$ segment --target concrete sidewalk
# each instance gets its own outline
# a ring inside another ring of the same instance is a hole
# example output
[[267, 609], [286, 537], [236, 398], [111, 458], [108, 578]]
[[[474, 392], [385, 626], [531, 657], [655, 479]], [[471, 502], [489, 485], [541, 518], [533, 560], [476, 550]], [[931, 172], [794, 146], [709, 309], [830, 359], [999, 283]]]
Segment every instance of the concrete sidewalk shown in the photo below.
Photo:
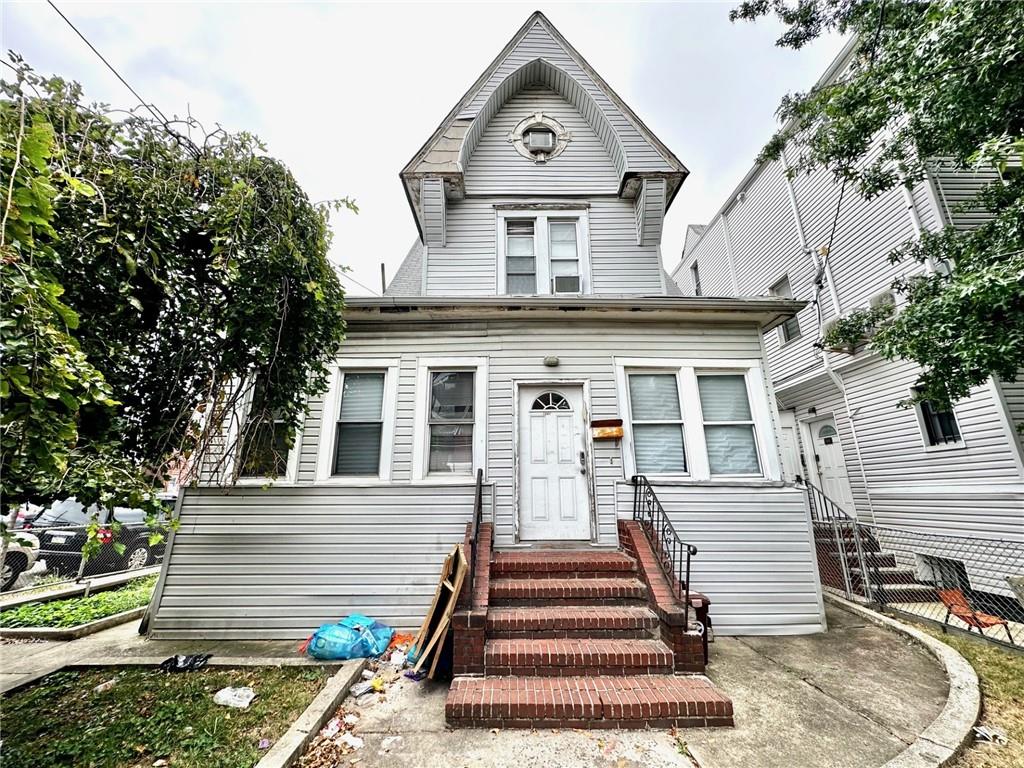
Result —
[[360, 708], [349, 698], [345, 707], [362, 715], [354, 733], [367, 741], [358, 754], [360, 768], [416, 768], [427, 765], [516, 767], [542, 765], [549, 767], [650, 768], [692, 766], [703, 768], [877, 768], [900, 753], [935, 719], [947, 700], [946, 674], [922, 647], [833, 606], [827, 606], [829, 633], [794, 637], [720, 638], [713, 646], [709, 676], [734, 700], [736, 728], [681, 730], [676, 738], [666, 731], [597, 731], [449, 730], [443, 720], [447, 685], [401, 680], [390, 687], [382, 700]]

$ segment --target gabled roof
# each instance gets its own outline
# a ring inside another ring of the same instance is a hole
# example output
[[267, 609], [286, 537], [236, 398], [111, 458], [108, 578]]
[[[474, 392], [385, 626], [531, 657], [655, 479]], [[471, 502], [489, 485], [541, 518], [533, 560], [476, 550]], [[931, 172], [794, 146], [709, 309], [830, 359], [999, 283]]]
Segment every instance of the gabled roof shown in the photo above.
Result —
[[407, 195], [420, 227], [419, 194], [420, 179], [427, 176], [444, 178], [449, 192], [455, 197], [461, 193], [465, 141], [473, 141], [474, 125], [476, 134], [511, 94], [507, 82], [539, 77], [574, 93], [562, 93], [580, 109], [599, 135], [612, 133], [608, 140], [621, 148], [620, 187], [630, 197], [635, 195], [635, 188], [626, 188], [630, 180], [640, 174], [663, 175], [669, 178], [667, 208], [688, 170], [555, 28], [543, 13], [535, 11], [467, 91], [401, 172]]
[[384, 293], [385, 296], [416, 296], [422, 294], [423, 274], [423, 253], [424, 247], [418, 237], [413, 243], [399, 268], [387, 286]]

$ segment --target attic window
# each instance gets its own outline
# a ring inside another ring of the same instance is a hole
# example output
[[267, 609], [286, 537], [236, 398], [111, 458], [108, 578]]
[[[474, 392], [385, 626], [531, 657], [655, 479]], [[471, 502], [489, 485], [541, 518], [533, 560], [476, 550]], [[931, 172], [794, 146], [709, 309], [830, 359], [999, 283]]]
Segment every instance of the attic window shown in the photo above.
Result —
[[519, 154], [537, 164], [542, 164], [558, 156], [573, 138], [562, 124], [550, 116], [538, 111], [520, 121], [507, 138]]
[[557, 139], [554, 132], [548, 128], [543, 126], [537, 126], [527, 130], [524, 136], [524, 145], [528, 148], [530, 152], [535, 154], [543, 152], [549, 154], [555, 149]]

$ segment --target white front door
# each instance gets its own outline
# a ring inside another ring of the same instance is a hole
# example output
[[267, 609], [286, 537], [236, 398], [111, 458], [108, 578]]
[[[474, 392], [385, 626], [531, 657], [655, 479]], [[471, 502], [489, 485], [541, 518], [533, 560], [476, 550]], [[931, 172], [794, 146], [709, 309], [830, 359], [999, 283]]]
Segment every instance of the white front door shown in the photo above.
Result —
[[814, 455], [818, 485], [826, 496], [837, 504], [845, 513], [855, 515], [853, 499], [841, 444], [835, 422], [832, 416], [809, 423]]
[[582, 386], [546, 386], [528, 385], [519, 388], [519, 436], [518, 443], [520, 540], [587, 540], [591, 538], [589, 486], [585, 440], [585, 419]]

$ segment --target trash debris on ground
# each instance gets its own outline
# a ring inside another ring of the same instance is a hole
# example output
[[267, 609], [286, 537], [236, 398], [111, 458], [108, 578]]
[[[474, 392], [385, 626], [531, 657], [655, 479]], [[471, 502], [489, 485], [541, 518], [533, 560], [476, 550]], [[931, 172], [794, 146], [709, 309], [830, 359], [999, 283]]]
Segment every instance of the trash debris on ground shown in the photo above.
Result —
[[358, 758], [350, 759], [353, 753], [366, 745], [364, 739], [354, 734], [351, 729], [359, 720], [359, 715], [346, 711], [344, 706], [337, 709], [334, 715], [311, 741], [304, 755], [299, 758], [297, 765], [303, 768], [336, 768], [343, 765], [354, 765]]
[[242, 709], [248, 708], [255, 696], [255, 691], [249, 687], [227, 687], [218, 691], [214, 696], [214, 703], [218, 705]]
[[351, 695], [357, 698], [371, 691], [373, 687], [371, 681], [366, 681], [355, 684], [350, 689]]
[[394, 666], [403, 667], [407, 658], [404, 652], [396, 650], [391, 655], [388, 660], [388, 663]]
[[338, 738], [342, 743], [354, 750], [361, 749], [364, 745], [364, 741], [362, 738], [355, 736], [349, 732], [345, 732]]
[[271, 744], [270, 739], [265, 738], [261, 738], [258, 743], [258, 750], [266, 750], [270, 748]]
[[349, 726], [353, 726], [358, 723], [359, 719], [360, 719], [358, 715], [353, 713], [347, 713], [342, 719], [343, 723]]
[[403, 741], [403, 737], [399, 736], [390, 736], [383, 739], [381, 743], [381, 752], [384, 753], [390, 752], [391, 748]]
[[169, 673], [178, 673], [196, 671], [204, 667], [212, 656], [212, 654], [192, 654], [188, 655], [177, 655], [169, 657], [159, 664], [159, 670]]
[[328, 722], [321, 731], [321, 735], [325, 738], [329, 739], [332, 738], [342, 730], [343, 723], [341, 719], [335, 717]]
[[372, 680], [375, 676], [375, 671], [371, 669], [364, 669], [361, 674], [362, 679], [367, 680]]
[[976, 739], [983, 742], [992, 743], [1001, 746], [1007, 745], [1008, 741], [1005, 731], [995, 726], [984, 726], [975, 726], [973, 730]]
[[117, 678], [113, 678], [94, 687], [93, 692], [96, 693], [102, 693], [107, 691], [111, 689], [115, 686], [117, 682]]
[[356, 658], [377, 657], [385, 653], [392, 641], [394, 633], [392, 628], [364, 615], [358, 614], [351, 614], [335, 624], [324, 624], [300, 647], [300, 651], [320, 660], [342, 660]]
[[410, 670], [405, 672], [405, 677], [415, 682], [419, 682], [426, 677], [426, 673]]

